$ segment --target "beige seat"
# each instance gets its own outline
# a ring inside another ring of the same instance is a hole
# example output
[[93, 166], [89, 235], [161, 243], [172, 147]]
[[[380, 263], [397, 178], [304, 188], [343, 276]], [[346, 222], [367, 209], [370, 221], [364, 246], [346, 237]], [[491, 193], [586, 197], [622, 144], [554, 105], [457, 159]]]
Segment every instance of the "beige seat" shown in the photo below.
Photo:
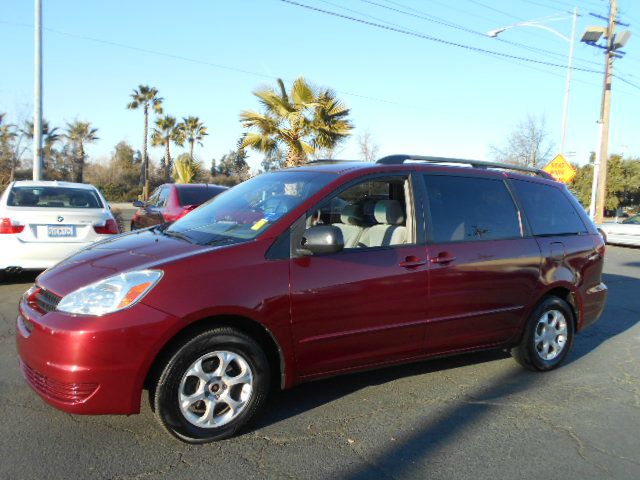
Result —
[[348, 204], [343, 208], [340, 218], [342, 223], [337, 223], [333, 225], [342, 231], [344, 242], [344, 248], [355, 248], [364, 229], [362, 225], [364, 218], [362, 207], [359, 205]]
[[407, 241], [406, 236], [405, 217], [401, 206], [399, 202], [395, 200], [381, 200], [376, 203], [374, 209], [374, 218], [379, 223], [365, 229], [361, 235], [358, 244], [359, 247], [377, 247], [403, 244]]

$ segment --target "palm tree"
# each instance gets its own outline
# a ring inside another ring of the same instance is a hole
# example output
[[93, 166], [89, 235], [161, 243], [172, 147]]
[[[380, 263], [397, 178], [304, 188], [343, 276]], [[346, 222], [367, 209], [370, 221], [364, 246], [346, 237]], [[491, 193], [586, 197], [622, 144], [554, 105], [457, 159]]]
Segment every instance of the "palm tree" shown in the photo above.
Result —
[[92, 127], [90, 123], [76, 120], [72, 123], [67, 123], [64, 135], [70, 142], [72, 144], [75, 155], [74, 162], [74, 176], [73, 181], [81, 183], [83, 182], [83, 176], [85, 156], [84, 146], [86, 144], [95, 142], [98, 138], [96, 134], [98, 129]]
[[[49, 122], [46, 120], [42, 120], [42, 132], [44, 148], [43, 149], [43, 170], [46, 168], [47, 160], [51, 158], [55, 144], [63, 140], [63, 134], [58, 133], [59, 129], [56, 127], [50, 128]], [[22, 132], [29, 140], [33, 140], [35, 133], [35, 129], [33, 121], [26, 121], [25, 126]]]
[[254, 129], [246, 134], [242, 146], [249, 147], [268, 155], [273, 155], [276, 150], [282, 147], [287, 151], [285, 163], [286, 167], [298, 165], [305, 162], [308, 155], [312, 155], [317, 149], [333, 149], [349, 135], [353, 127], [348, 119], [349, 111], [336, 96], [334, 92], [328, 89], [318, 90], [305, 81], [304, 77], [299, 77], [293, 83], [288, 93], [282, 80], [277, 80], [279, 91], [270, 88], [256, 91], [253, 94], [258, 97], [264, 109], [263, 113], [252, 111], [243, 111], [240, 116], [245, 128]]
[[18, 137], [16, 130], [15, 125], [8, 123], [4, 121], [6, 113], [0, 113], [0, 155], [9, 157], [9, 173], [8, 178], [0, 177], [0, 183], [4, 184], [7, 179], [10, 182], [14, 180], [16, 165], [16, 157], [13, 145], [14, 140]]
[[153, 129], [151, 137], [152, 146], [165, 146], [165, 155], [163, 161], [163, 169], [166, 182], [170, 182], [171, 166], [170, 143], [172, 142], [178, 146], [183, 146], [184, 142], [184, 131], [181, 127], [181, 124], [177, 124], [175, 117], [166, 115], [155, 120], [156, 127]]
[[202, 146], [202, 141], [207, 134], [208, 136], [207, 129], [198, 117], [192, 116], [187, 117], [183, 117], [183, 120], [181, 124], [181, 129], [183, 130], [185, 139], [190, 143], [190, 155], [193, 159], [193, 153], [195, 142]]
[[185, 154], [181, 154], [175, 159], [173, 173], [177, 183], [192, 183], [201, 171], [201, 167], [199, 163], [195, 161], [192, 156]]
[[134, 89], [132, 94], [130, 95], [132, 100], [126, 107], [133, 110], [142, 107], [144, 114], [144, 128], [143, 151], [143, 158], [141, 172], [141, 182], [144, 186], [143, 194], [145, 201], [148, 197], [149, 185], [148, 151], [147, 153], [148, 127], [148, 122], [149, 106], [158, 114], [162, 114], [162, 105], [163, 99], [158, 96], [158, 89], [144, 85], [139, 85], [138, 89]]

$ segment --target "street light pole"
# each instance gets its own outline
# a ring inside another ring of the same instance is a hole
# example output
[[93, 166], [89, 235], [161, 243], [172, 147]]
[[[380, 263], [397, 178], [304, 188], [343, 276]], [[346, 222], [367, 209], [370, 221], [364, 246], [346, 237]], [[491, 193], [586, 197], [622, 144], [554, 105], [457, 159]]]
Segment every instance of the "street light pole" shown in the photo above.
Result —
[[[578, 14], [578, 8], [574, 7], [572, 33], [570, 39], [558, 31], [535, 20], [517, 23], [489, 31], [487, 35], [495, 38], [501, 33], [509, 29], [519, 27], [531, 27], [545, 30], [561, 38], [569, 43], [569, 55], [567, 63], [567, 77], [563, 105], [563, 112], [560, 147], [560, 153], [563, 154], [564, 150], [568, 120], [569, 103], [572, 72], [572, 68], [575, 44], [576, 26]], [[565, 18], [565, 17], [554, 18], [554, 19]]]
[[33, 150], [33, 180], [37, 181], [42, 179], [42, 168], [43, 164], [42, 157], [42, 24], [42, 7], [41, 0], [35, 0], [35, 29], [34, 33], [35, 53], [34, 77], [35, 82], [34, 91]]
[[570, 38], [569, 57], [567, 71], [567, 75], [566, 86], [563, 109], [562, 131], [560, 147], [560, 153], [564, 155], [564, 150], [568, 118], [570, 91], [572, 72], [572, 66], [574, 53], [577, 20], [578, 14], [578, 7], [575, 7], [574, 10], [572, 28], [572, 33]]

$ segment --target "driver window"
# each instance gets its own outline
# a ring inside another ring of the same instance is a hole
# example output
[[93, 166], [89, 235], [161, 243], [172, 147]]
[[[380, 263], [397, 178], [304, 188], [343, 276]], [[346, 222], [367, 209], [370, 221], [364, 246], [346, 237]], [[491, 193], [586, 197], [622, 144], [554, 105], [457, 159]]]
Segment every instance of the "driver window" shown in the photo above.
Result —
[[320, 203], [313, 211], [309, 212], [306, 221], [306, 228], [318, 225], [332, 225], [341, 230], [345, 249], [373, 248], [415, 243], [412, 202], [408, 202], [410, 187], [409, 178], [404, 176], [370, 179], [352, 186]]

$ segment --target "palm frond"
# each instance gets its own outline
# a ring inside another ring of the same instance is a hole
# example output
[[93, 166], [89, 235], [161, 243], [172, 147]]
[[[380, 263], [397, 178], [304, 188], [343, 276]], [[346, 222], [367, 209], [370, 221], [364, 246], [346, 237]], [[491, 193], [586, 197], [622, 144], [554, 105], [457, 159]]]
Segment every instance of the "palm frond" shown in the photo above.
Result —
[[295, 106], [299, 108], [305, 108], [316, 102], [317, 97], [314, 88], [309, 83], [308, 84], [302, 76], [293, 81], [291, 92], [291, 97]]

